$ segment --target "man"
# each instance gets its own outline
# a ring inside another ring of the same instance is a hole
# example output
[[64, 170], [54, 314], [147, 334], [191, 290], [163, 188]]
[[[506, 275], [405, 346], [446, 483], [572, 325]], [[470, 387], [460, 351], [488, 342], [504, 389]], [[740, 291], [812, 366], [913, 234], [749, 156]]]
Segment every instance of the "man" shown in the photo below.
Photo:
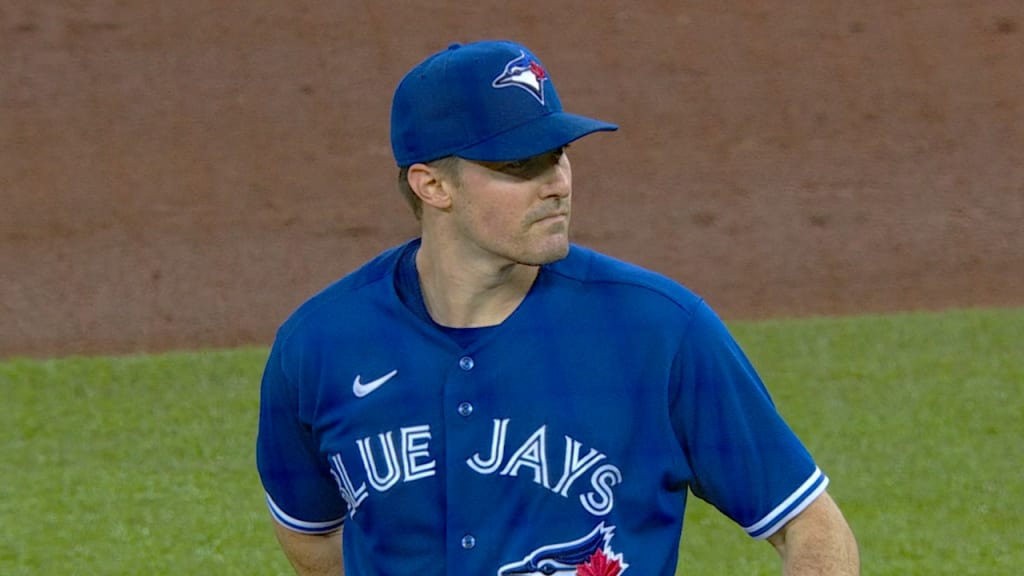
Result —
[[769, 540], [781, 554], [784, 574], [858, 574], [857, 547], [845, 520], [825, 490], [828, 480], [780, 417], [756, 373], [714, 312], [698, 296], [667, 278], [569, 243], [572, 189], [567, 144], [589, 133], [616, 129], [615, 125], [565, 113], [546, 69], [527, 48], [510, 42], [491, 41], [451, 46], [415, 67], [397, 87], [392, 108], [392, 142], [403, 190], [421, 224], [422, 237], [387, 251], [303, 304], [280, 328], [263, 376], [257, 460], [280, 545], [300, 575], [562, 574], [667, 576], [675, 573], [687, 491], [707, 500], [757, 538]]

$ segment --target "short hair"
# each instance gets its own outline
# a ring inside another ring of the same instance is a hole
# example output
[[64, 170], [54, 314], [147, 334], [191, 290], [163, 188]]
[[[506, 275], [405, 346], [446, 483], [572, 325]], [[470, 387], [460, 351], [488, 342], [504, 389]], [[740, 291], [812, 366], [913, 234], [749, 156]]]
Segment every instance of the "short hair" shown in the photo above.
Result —
[[[408, 181], [408, 173], [409, 167], [399, 167], [398, 184], [399, 190], [412, 209], [417, 220], [422, 219], [422, 201], [412, 189]], [[441, 172], [458, 186], [460, 183], [459, 177], [460, 175], [458, 157], [454, 156], [447, 156], [424, 164]]]

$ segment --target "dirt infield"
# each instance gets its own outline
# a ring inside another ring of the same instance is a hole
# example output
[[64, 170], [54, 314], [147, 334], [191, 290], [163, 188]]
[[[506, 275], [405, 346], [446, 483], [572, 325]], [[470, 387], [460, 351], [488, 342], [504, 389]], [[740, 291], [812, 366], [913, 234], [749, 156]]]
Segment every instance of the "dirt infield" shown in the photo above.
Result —
[[452, 41], [502, 37], [524, 41], [543, 59], [568, 109], [620, 123], [621, 131], [588, 138], [572, 149], [576, 187], [575, 240], [666, 273], [702, 293], [728, 319], [1024, 304], [1024, 4], [1014, 0], [928, 3], [903, 1], [754, 3], [566, 1], [476, 2], [439, 10], [429, 2], [47, 2], [13, 0], [0, 9], [0, 356], [117, 352], [269, 343], [278, 324], [303, 299], [375, 253], [416, 233], [414, 221], [395, 190], [387, 127], [391, 91], [406, 68]]

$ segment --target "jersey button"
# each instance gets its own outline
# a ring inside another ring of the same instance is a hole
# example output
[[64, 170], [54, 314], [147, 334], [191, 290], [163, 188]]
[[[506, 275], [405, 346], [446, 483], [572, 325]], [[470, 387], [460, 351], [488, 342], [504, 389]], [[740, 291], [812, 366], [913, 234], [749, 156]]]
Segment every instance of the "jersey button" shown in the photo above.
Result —
[[461, 545], [463, 549], [469, 550], [474, 548], [476, 544], [476, 539], [472, 534], [468, 534], [463, 537], [461, 541]]
[[469, 402], [461, 402], [457, 408], [458, 413], [463, 417], [467, 417], [471, 415], [474, 409], [473, 405]]
[[467, 371], [474, 369], [475, 364], [474, 360], [468, 356], [464, 356], [459, 361], [459, 366], [462, 370]]

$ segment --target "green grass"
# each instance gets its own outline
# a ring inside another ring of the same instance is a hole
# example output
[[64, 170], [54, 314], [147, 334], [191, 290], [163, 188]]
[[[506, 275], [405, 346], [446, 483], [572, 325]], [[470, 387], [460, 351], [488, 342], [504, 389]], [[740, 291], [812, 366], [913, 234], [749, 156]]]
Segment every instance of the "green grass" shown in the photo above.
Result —
[[255, 412], [258, 406], [258, 384], [265, 356], [263, 349], [225, 352], [120, 358], [81, 358], [40, 362], [16, 361], [0, 364], [0, 382], [6, 407], [0, 427], [3, 472], [0, 487], [0, 573], [6, 576], [52, 574], [75, 575], [114, 575], [285, 574], [289, 568], [274, 543], [254, 466]]
[[[13, 576], [44, 574], [179, 574], [260, 575], [290, 573], [272, 537], [253, 460], [258, 383], [266, 350], [248, 350], [115, 358], [76, 358], [44, 361], [12, 360], [0, 363], [0, 389], [5, 407], [0, 424], [0, 575]], [[1024, 313], [1023, 309], [732, 324], [734, 332], [768, 383], [777, 404], [832, 479], [831, 492], [845, 512], [859, 539], [864, 575], [939, 574], [1017, 575], [1024, 561], [1024, 353]], [[701, 502], [692, 499], [681, 548], [681, 573], [691, 575], [778, 574], [778, 561], [769, 544], [749, 540], [742, 531]]]

